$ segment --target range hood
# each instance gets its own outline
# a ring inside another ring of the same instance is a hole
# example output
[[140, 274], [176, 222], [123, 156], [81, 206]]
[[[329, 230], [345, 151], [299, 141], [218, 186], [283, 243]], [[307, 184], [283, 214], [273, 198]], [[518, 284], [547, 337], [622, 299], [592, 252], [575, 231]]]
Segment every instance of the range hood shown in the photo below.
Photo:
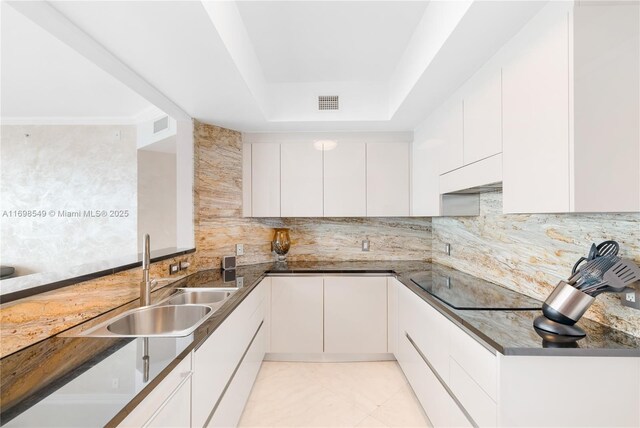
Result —
[[480, 185], [473, 187], [450, 192], [444, 195], [448, 195], [475, 194], [484, 193], [497, 191], [502, 189], [502, 182], [493, 183], [482, 185]]
[[441, 195], [455, 195], [476, 194], [496, 191], [502, 189], [502, 153], [497, 154], [467, 165], [447, 173], [440, 175], [440, 179], [439, 186]]

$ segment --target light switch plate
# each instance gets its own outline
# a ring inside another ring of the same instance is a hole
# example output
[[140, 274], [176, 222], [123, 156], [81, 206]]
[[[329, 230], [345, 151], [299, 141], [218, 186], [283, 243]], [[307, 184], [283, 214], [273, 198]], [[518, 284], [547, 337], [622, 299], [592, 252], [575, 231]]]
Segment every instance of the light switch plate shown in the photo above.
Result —
[[244, 255], [244, 245], [242, 244], [236, 244], [236, 254], [237, 256], [241, 256]]
[[362, 250], [363, 252], [367, 252], [370, 251], [370, 243], [368, 239], [362, 241]]

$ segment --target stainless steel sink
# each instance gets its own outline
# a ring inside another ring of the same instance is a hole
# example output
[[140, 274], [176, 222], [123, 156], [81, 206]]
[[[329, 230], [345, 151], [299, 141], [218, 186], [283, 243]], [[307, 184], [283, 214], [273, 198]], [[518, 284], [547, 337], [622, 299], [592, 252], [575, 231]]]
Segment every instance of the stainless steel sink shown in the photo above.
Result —
[[208, 318], [213, 314], [214, 309], [206, 305], [165, 305], [161, 306], [152, 306], [131, 310], [113, 319], [98, 325], [80, 334], [80, 336], [99, 337], [179, 337], [189, 335]]
[[186, 290], [174, 295], [165, 301], [164, 304], [171, 305], [199, 304], [220, 306], [222, 302], [226, 301], [233, 293], [233, 291], [219, 290], [197, 290]]
[[168, 306], [147, 307], [128, 314], [112, 322], [107, 326], [107, 330], [113, 333], [124, 336], [186, 336], [206, 319], [213, 309], [207, 306], [201, 305], [166, 305]]

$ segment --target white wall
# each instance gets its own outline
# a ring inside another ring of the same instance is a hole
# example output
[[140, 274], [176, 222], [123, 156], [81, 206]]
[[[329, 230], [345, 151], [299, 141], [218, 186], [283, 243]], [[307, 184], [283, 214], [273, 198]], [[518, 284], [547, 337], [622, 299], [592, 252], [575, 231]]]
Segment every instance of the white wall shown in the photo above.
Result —
[[[137, 192], [136, 131], [134, 126], [114, 125], [4, 125], [1, 129], [0, 158], [0, 258], [3, 265], [14, 266], [18, 274], [57, 271], [69, 271], [69, 267], [102, 261], [116, 257], [136, 254]], [[83, 210], [128, 210], [128, 216], [91, 218], [83, 215]], [[11, 210], [44, 210], [46, 217], [14, 217]], [[60, 211], [77, 212], [81, 212], [79, 217], [62, 217]]]
[[142, 251], [142, 240], [145, 233], [149, 234], [151, 238], [151, 246], [152, 250], [176, 247], [176, 153], [166, 153], [148, 150], [138, 150], [138, 248]]

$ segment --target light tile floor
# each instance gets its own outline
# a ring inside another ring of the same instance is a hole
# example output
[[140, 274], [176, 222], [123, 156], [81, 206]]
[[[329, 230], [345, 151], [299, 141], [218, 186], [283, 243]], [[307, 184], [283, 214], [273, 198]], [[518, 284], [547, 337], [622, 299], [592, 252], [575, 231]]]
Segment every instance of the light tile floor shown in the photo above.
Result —
[[263, 362], [262, 366], [240, 421], [239, 427], [426, 427], [431, 426], [419, 403], [397, 363], [385, 362], [330, 363], [309, 363]]

